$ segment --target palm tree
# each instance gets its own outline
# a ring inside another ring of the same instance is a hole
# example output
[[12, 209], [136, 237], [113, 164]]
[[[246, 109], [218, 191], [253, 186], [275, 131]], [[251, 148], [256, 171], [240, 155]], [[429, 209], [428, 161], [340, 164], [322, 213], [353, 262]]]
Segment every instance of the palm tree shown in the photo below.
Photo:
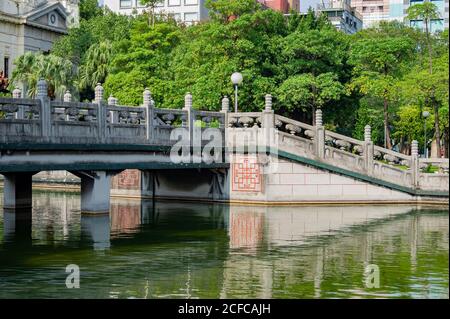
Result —
[[[429, 1], [425, 1], [425, 2], [411, 6], [407, 9], [407, 19], [411, 20], [418, 19], [422, 19], [425, 26], [426, 41], [428, 49], [429, 67], [429, 74], [432, 75], [433, 73], [433, 56], [432, 45], [430, 37], [430, 33], [431, 21], [440, 17], [438, 7], [433, 3]], [[441, 155], [440, 135], [439, 112], [439, 107], [437, 102], [435, 98], [435, 94], [434, 89], [432, 89], [429, 101], [433, 107], [435, 119], [435, 136], [437, 148], [438, 157], [442, 156]]]
[[17, 58], [14, 62], [16, 66], [12, 74], [10, 89], [11, 89], [17, 86], [21, 83], [25, 85], [28, 90], [28, 95], [32, 97], [36, 96], [36, 84], [40, 78], [44, 78], [48, 84], [48, 95], [52, 98], [56, 97], [61, 98], [66, 90], [70, 90], [75, 94], [74, 85], [77, 75], [77, 71], [75, 67], [70, 61], [54, 55], [46, 55], [39, 53], [28, 52]]
[[111, 60], [112, 54], [112, 46], [109, 41], [105, 41], [98, 44], [94, 44], [87, 50], [85, 59], [83, 64], [80, 69], [80, 84], [79, 82], [80, 89], [84, 89], [89, 88], [93, 89], [97, 83], [103, 83], [108, 75], [109, 64]]

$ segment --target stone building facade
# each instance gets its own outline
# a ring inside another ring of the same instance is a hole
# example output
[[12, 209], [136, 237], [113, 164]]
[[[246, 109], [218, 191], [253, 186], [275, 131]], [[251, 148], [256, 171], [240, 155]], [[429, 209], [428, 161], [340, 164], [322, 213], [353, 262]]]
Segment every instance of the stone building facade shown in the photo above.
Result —
[[21, 55], [29, 51], [38, 52], [36, 51], [48, 52], [58, 37], [67, 33], [68, 29], [68, 25], [76, 25], [78, 22], [78, 0], [61, 0], [57, 1], [41, 0], [2, 0], [0, 3], [0, 74], [6, 79], [11, 76], [14, 66], [14, 60]]

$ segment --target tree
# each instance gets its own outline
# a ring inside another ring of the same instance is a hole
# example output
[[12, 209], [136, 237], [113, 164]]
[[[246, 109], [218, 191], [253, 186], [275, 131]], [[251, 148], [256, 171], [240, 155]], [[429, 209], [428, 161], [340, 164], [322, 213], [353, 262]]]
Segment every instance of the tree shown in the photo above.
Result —
[[145, 6], [149, 11], [148, 13], [149, 17], [148, 24], [152, 26], [154, 26], [155, 20], [154, 18], [155, 14], [155, 9], [158, 4], [161, 3], [161, 0], [138, 0], [142, 5], [146, 5]]
[[282, 51], [280, 64], [282, 63], [287, 76], [303, 73], [311, 73], [315, 75], [328, 72], [337, 72], [344, 69], [343, 65], [347, 55], [347, 42], [344, 36], [337, 31], [334, 29], [328, 28], [297, 31], [286, 36], [282, 41]]
[[[407, 105], [409, 104], [418, 105], [423, 108], [429, 107], [434, 117], [434, 131], [436, 137], [436, 107], [439, 107], [438, 112], [442, 111], [445, 112], [448, 107], [449, 87], [449, 75], [448, 70], [449, 66], [448, 59], [448, 51], [434, 60], [434, 71], [430, 75], [427, 64], [418, 64], [412, 68], [404, 77], [404, 78], [399, 84], [402, 90], [401, 96], [403, 104]], [[444, 116], [439, 115], [439, 141], [442, 137], [446, 140], [448, 139], [445, 134], [445, 130], [448, 130], [447, 121]], [[448, 154], [448, 145], [444, 143], [445, 154]], [[444, 129], [444, 136], [441, 134]], [[442, 119], [445, 122], [441, 123]]]
[[[436, 5], [428, 0], [423, 3], [414, 5], [409, 7], [407, 11], [407, 17], [409, 20], [416, 19], [422, 19], [424, 23], [428, 50], [429, 68], [429, 72], [431, 76], [433, 72], [433, 57], [432, 46], [430, 36], [430, 30], [429, 23], [434, 19], [439, 18], [439, 11]], [[441, 158], [441, 143], [440, 136], [439, 111], [439, 107], [435, 100], [435, 96], [434, 89], [431, 89], [429, 100], [434, 110], [435, 124], [435, 136], [437, 148], [437, 156]]]
[[97, 83], [103, 83], [108, 75], [108, 71], [109, 65], [111, 61], [112, 55], [112, 44], [108, 41], [102, 41], [99, 45], [95, 44], [90, 47], [86, 53], [86, 55], [82, 65], [80, 68], [79, 75], [80, 78], [79, 83], [80, 89], [84, 89], [89, 88], [94, 89]]
[[210, 14], [211, 18], [212, 18], [226, 24], [228, 22], [233, 18], [237, 18], [247, 13], [252, 13], [256, 11], [262, 7], [256, 0], [206, 0], [205, 7], [210, 10]]
[[13, 72], [10, 86], [10, 90], [22, 83], [28, 88], [28, 95], [32, 97], [36, 96], [36, 85], [39, 79], [43, 78], [47, 81], [48, 87], [48, 95], [52, 98], [62, 98], [66, 90], [70, 90], [73, 94], [77, 94], [76, 87], [77, 71], [75, 67], [70, 61], [54, 55], [45, 55], [41, 53], [36, 54], [31, 52], [28, 52], [17, 58], [15, 62], [14, 62], [16, 66]]
[[103, 13], [102, 9], [98, 6], [98, 0], [81, 0], [79, 4], [79, 13], [80, 19], [88, 20], [97, 18], [98, 17], [102, 15]]
[[288, 110], [292, 111], [296, 109], [300, 109], [304, 112], [311, 111], [313, 125], [315, 125], [315, 116], [314, 116], [316, 109], [321, 108], [329, 101], [338, 101], [344, 92], [344, 86], [337, 80], [337, 76], [332, 73], [326, 73], [318, 75], [317, 77], [309, 73], [300, 75], [293, 76], [284, 81], [277, 91], [277, 98], [281, 105]]
[[[399, 108], [397, 114], [397, 118], [394, 123], [395, 125], [395, 131], [392, 136], [396, 138], [400, 141], [400, 151], [406, 154], [410, 154], [411, 144], [413, 140], [417, 140], [422, 148], [426, 142], [424, 136], [424, 118], [422, 117], [422, 113], [423, 109], [417, 105], [404, 105]], [[426, 121], [427, 130], [429, 133], [433, 125], [433, 121], [430, 117]]]
[[405, 36], [396, 36], [392, 37], [379, 32], [382, 30], [370, 30], [357, 36], [355, 40], [351, 45], [351, 51], [349, 59], [349, 63], [354, 66], [354, 76], [349, 86], [350, 90], [356, 90], [363, 94], [381, 98], [383, 100], [385, 143], [385, 147], [391, 149], [392, 145], [390, 134], [389, 119], [389, 105], [398, 94], [397, 80], [401, 77], [403, 69], [403, 63], [411, 57], [414, 50], [414, 42], [409, 38]]

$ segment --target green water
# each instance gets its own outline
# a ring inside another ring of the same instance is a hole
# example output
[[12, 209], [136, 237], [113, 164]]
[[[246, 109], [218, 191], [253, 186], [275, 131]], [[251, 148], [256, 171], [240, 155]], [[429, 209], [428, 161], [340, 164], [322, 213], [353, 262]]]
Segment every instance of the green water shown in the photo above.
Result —
[[[449, 298], [449, 217], [447, 208], [402, 206], [305, 207], [272, 207], [187, 203], [171, 201], [154, 203], [150, 201], [112, 200], [110, 216], [91, 217], [79, 215], [79, 195], [46, 192], [33, 194], [34, 205], [31, 223], [8, 212], [0, 213], [0, 298]], [[378, 265], [380, 272], [380, 288], [367, 288], [364, 270], [368, 264]], [[80, 289], [66, 288], [66, 267], [70, 264], [77, 264], [80, 270]]]

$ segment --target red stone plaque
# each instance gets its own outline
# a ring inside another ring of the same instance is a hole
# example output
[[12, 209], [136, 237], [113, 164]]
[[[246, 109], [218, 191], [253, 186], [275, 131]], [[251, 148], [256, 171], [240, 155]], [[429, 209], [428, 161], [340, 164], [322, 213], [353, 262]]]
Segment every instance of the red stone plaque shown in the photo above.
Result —
[[235, 161], [232, 165], [232, 190], [240, 192], [262, 192], [262, 177], [260, 164], [258, 162], [257, 157], [253, 156], [243, 156], [241, 157], [236, 157]]

